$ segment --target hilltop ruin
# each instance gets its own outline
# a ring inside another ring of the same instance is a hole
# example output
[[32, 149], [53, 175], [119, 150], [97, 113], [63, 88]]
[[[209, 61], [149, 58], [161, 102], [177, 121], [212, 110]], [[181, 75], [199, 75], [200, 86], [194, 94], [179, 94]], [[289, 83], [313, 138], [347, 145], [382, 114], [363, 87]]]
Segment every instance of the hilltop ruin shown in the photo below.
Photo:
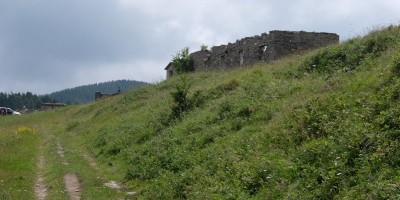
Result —
[[[339, 43], [339, 36], [334, 33], [315, 32], [295, 31], [278, 31], [270, 31], [269, 34], [265, 33], [251, 37], [242, 38], [233, 43], [229, 43], [226, 45], [215, 46], [210, 49], [212, 50], [203, 50], [191, 53], [190, 56], [193, 59], [195, 71], [218, 70], [222, 70], [250, 65], [259, 62], [272, 62], [287, 55], [296, 54], [309, 50], [318, 48], [333, 44]], [[170, 62], [165, 69], [167, 74], [167, 78], [173, 76], [176, 72]]]

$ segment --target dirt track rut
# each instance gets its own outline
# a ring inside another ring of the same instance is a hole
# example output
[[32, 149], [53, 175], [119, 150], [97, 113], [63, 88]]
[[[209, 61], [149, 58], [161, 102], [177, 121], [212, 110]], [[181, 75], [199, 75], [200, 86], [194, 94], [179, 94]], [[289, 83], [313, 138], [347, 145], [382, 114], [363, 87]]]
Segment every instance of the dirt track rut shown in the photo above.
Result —
[[41, 171], [43, 170], [44, 166], [44, 158], [45, 157], [41, 156], [39, 158], [38, 164], [37, 164], [39, 172], [37, 175], [37, 179], [35, 185], [34, 191], [36, 196], [38, 200], [45, 200], [47, 196], [47, 187], [44, 182], [44, 178], [42, 173]]
[[77, 174], [73, 173], [69, 173], [64, 175], [64, 181], [66, 189], [71, 200], [79, 200], [81, 199], [80, 188], [79, 180]]

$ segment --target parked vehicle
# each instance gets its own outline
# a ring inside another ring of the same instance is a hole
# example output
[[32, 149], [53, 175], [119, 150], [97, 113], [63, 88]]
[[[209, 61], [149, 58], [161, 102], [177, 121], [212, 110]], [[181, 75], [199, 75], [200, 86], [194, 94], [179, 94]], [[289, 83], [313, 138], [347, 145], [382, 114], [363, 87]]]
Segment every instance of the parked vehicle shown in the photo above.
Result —
[[0, 115], [21, 115], [21, 113], [13, 110], [11, 108], [1, 107], [0, 108]]

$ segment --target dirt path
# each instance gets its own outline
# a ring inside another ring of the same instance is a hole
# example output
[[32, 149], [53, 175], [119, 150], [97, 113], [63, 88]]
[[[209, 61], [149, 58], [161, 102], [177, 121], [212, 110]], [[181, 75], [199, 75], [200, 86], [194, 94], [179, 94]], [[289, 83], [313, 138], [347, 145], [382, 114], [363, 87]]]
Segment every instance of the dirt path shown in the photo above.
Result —
[[41, 171], [43, 170], [44, 166], [44, 157], [42, 156], [40, 156], [39, 159], [37, 166], [38, 166], [39, 173], [37, 174], [37, 178], [34, 190], [36, 196], [38, 200], [45, 200], [47, 196], [47, 187], [44, 182], [44, 178], [42, 173]]
[[[64, 182], [66, 191], [67, 191], [70, 198], [70, 200], [80, 200], [81, 198], [80, 190], [80, 185], [78, 175], [75, 173], [68, 173], [64, 175]], [[69, 165], [69, 164], [65, 159], [63, 146], [58, 142], [57, 143], [57, 153], [58, 155], [62, 160], [63, 165]]]
[[88, 162], [91, 167], [97, 171], [98, 171], [100, 170], [96, 163], [94, 159], [87, 154], [83, 153], [83, 155], [84, 159]]
[[64, 150], [60, 143], [58, 141], [57, 143], [57, 153], [60, 158], [63, 159], [63, 165], [68, 165], [68, 162], [65, 161], [64, 156]]
[[66, 188], [67, 191], [71, 200], [80, 200], [81, 198], [80, 189], [80, 185], [78, 177], [75, 173], [69, 173], [64, 175], [64, 181]]
[[[36, 162], [36, 172], [33, 173], [34, 179], [31, 183], [31, 195], [34, 195], [33, 199], [41, 200], [64, 199], [72, 200], [89, 199], [126, 199], [125, 188], [121, 186], [118, 182], [105, 178], [108, 173], [96, 163], [96, 160], [88, 154], [84, 153], [86, 149], [81, 142], [73, 137], [75, 133], [65, 131], [69, 119], [63, 116], [51, 118], [50, 112], [47, 122], [36, 126], [41, 137], [40, 145], [34, 150], [38, 151], [35, 158]], [[0, 187], [0, 199], [2, 191]]]
[[[39, 158], [37, 165], [38, 167], [38, 172], [34, 190], [35, 192], [36, 199], [41, 200], [45, 200], [49, 198], [53, 193], [48, 189], [52, 187], [50, 187], [45, 184], [45, 178], [43, 172], [44, 168], [46, 167], [45, 158], [42, 154]], [[70, 200], [79, 200], [82, 198], [80, 181], [79, 172], [70, 172], [62, 175], [63, 180], [64, 184], [64, 189], [67, 193]], [[68, 161], [69, 156], [65, 155], [65, 151], [63, 145], [59, 141], [55, 141], [55, 151], [57, 159], [60, 162], [66, 167], [70, 165]], [[117, 181], [109, 180], [103, 177], [98, 177], [103, 183], [104, 186], [112, 189], [120, 193], [123, 188]], [[94, 159], [86, 153], [80, 152], [83, 157], [91, 167], [93, 169], [99, 174], [100, 170], [101, 171]], [[129, 192], [125, 195], [130, 196], [137, 194], [136, 192]]]

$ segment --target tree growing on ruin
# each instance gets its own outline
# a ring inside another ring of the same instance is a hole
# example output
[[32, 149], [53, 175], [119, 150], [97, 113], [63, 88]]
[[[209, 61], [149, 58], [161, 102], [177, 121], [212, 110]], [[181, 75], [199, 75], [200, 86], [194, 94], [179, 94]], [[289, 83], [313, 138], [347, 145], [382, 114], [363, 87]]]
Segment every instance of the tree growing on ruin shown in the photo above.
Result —
[[172, 61], [172, 64], [178, 74], [187, 73], [185, 72], [190, 72], [194, 71], [194, 65], [193, 61], [190, 57], [189, 53], [189, 49], [190, 48], [186, 47], [179, 52], [175, 55]]
[[208, 46], [204, 44], [203, 43], [200, 47], [201, 51], [205, 51], [208, 50]]

